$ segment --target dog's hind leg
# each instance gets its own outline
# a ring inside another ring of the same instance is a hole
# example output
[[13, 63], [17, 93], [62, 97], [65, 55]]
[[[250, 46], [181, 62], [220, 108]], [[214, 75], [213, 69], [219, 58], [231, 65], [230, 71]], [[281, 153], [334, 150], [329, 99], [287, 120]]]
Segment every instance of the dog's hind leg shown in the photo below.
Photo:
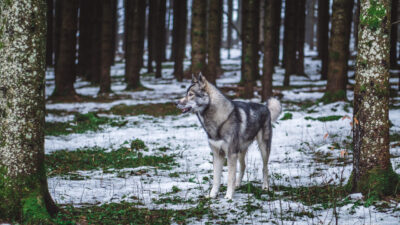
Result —
[[245, 158], [246, 154], [246, 151], [243, 151], [239, 153], [238, 158], [239, 156], [240, 169], [238, 179], [236, 181], [236, 187], [239, 187], [241, 184], [244, 174], [244, 173], [246, 166]]
[[257, 135], [257, 142], [262, 156], [263, 166], [263, 183], [262, 188], [268, 190], [269, 186], [268, 171], [268, 163], [271, 147], [271, 140], [272, 132], [273, 131], [265, 129], [267, 130], [260, 130]]
[[217, 194], [218, 194], [221, 182], [222, 171], [224, 162], [224, 152], [219, 149], [212, 146], [211, 147], [213, 151], [213, 183], [212, 188], [208, 197], [212, 198], [216, 198]]
[[235, 189], [236, 172], [238, 157], [238, 153], [228, 152], [228, 173], [227, 192], [225, 196], [226, 199], [232, 199]]

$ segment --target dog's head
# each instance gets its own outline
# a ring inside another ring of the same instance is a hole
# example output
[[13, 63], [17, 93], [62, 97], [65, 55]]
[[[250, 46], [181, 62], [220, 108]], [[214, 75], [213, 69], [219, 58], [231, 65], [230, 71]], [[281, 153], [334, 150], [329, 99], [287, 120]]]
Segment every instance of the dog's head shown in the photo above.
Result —
[[210, 98], [208, 93], [206, 90], [208, 84], [209, 86], [208, 82], [204, 76], [200, 73], [198, 76], [192, 75], [192, 82], [189, 88], [187, 89], [186, 96], [176, 102], [177, 107], [182, 110], [183, 113], [191, 112], [192, 113], [202, 112], [208, 106], [210, 102]]

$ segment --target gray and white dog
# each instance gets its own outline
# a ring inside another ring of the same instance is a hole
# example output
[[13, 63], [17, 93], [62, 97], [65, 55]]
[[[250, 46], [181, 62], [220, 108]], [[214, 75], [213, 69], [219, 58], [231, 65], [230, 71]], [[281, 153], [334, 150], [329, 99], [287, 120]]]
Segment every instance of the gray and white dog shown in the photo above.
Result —
[[[240, 186], [244, 174], [245, 166], [245, 155], [250, 144], [256, 139], [262, 156], [263, 164], [263, 189], [268, 189], [269, 185], [268, 178], [268, 163], [271, 147], [272, 130], [271, 123], [276, 121], [281, 111], [281, 106], [278, 100], [274, 98], [269, 99], [267, 105], [237, 101], [232, 101], [227, 98], [213, 85], [207, 81], [205, 77], [200, 74], [199, 76], [193, 76], [191, 85], [187, 90], [186, 96], [177, 102], [177, 106], [184, 113], [190, 112], [196, 114], [201, 124], [208, 136], [208, 141], [213, 153], [213, 185], [210, 193], [208, 197], [214, 198], [217, 196], [221, 182], [221, 174], [225, 155], [228, 160], [228, 173], [227, 192], [225, 198], [232, 199], [234, 193], [235, 187]], [[240, 171], [236, 181], [236, 169], [238, 159], [240, 163]]]

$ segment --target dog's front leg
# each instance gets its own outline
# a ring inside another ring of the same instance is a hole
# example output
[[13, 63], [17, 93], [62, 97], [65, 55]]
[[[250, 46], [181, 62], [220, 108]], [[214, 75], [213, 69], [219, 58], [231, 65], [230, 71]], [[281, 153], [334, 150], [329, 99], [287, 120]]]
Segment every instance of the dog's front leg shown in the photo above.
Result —
[[211, 148], [213, 149], [213, 184], [212, 188], [208, 197], [212, 198], [216, 198], [217, 194], [218, 194], [221, 182], [222, 171], [223, 167], [224, 160], [224, 156], [220, 150], [215, 148]]
[[229, 152], [228, 155], [228, 177], [227, 188], [227, 192], [225, 196], [226, 199], [232, 199], [234, 192], [235, 188], [236, 174], [237, 161], [238, 157], [236, 153], [233, 153]]

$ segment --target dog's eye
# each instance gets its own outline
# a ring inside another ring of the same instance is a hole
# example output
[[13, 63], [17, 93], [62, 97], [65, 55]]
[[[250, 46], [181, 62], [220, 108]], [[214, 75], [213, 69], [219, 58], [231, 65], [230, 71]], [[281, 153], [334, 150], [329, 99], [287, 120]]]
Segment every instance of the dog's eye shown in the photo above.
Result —
[[191, 97], [193, 96], [193, 93], [189, 93], [188, 96]]

